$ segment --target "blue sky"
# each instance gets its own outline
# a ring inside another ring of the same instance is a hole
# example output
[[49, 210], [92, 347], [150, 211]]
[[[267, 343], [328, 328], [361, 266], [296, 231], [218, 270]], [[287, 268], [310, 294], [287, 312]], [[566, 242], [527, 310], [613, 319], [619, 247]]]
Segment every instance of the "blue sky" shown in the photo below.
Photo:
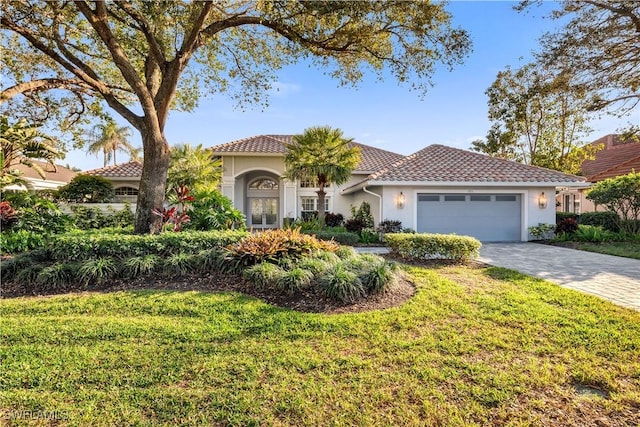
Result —
[[[199, 107], [192, 113], [171, 112], [165, 131], [170, 144], [188, 143], [207, 147], [259, 134], [296, 134], [311, 126], [328, 125], [342, 129], [345, 135], [359, 142], [407, 155], [434, 143], [468, 149], [472, 140], [484, 137], [489, 127], [485, 90], [495, 79], [497, 72], [509, 65], [515, 68], [530, 61], [539, 37], [545, 32], [558, 27], [558, 23], [544, 16], [558, 4], [546, 2], [526, 13], [513, 11], [514, 2], [456, 1], [448, 5], [455, 23], [470, 32], [474, 50], [465, 61], [450, 72], [442, 65], [433, 78], [435, 85], [424, 97], [391, 79], [379, 82], [372, 76], [366, 79], [356, 88], [338, 86], [338, 82], [305, 64], [289, 67], [278, 72], [277, 91], [272, 91], [268, 107], [242, 110], [234, 108], [234, 102], [223, 95], [201, 100]], [[62, 162], [85, 170], [102, 167], [102, 159], [75, 149]], [[592, 124], [593, 131], [588, 141], [615, 131], [625, 123], [619, 119], [606, 118]], [[140, 137], [134, 131], [133, 144], [141, 146]], [[123, 154], [118, 157], [122, 162], [127, 156]]]

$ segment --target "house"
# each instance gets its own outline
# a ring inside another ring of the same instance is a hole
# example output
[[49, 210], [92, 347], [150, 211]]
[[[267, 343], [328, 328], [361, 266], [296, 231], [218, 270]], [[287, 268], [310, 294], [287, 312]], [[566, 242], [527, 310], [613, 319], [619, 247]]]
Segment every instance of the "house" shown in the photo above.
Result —
[[[362, 159], [348, 182], [340, 186], [333, 185], [327, 189], [326, 210], [349, 216], [351, 206], [358, 206], [364, 201], [369, 202], [376, 223], [383, 219], [400, 220], [403, 226], [422, 232], [455, 233], [473, 236], [485, 241], [525, 241], [529, 239], [528, 228], [542, 223], [555, 223], [555, 208], [547, 202], [553, 199], [557, 187], [572, 188], [584, 186], [584, 178], [441, 145], [432, 145], [406, 157], [399, 154], [362, 144], [353, 143], [362, 149]], [[224, 169], [221, 187], [222, 193], [233, 201], [234, 206], [246, 214], [249, 227], [257, 228], [280, 227], [285, 218], [301, 217], [305, 212], [318, 210], [314, 182], [293, 182], [283, 179], [285, 144], [292, 142], [292, 135], [261, 135], [212, 147], [213, 155], [221, 157]]]
[[[44, 179], [40, 176], [36, 170], [28, 166], [21, 164], [12, 165], [10, 169], [18, 169], [22, 174], [22, 178], [31, 183], [33, 190], [54, 190], [69, 183], [76, 175], [76, 172], [66, 167], [59, 165], [53, 165], [47, 162], [35, 160], [30, 161], [40, 167], [45, 175]], [[10, 185], [5, 188], [6, 191], [22, 191], [27, 189], [23, 186], [17, 185]]]
[[[595, 154], [594, 159], [584, 161], [581, 167], [581, 172], [587, 183], [596, 183], [605, 179], [625, 175], [634, 171], [640, 172], [640, 142], [622, 140], [619, 135], [609, 134], [591, 143], [595, 146], [602, 145], [602, 149]], [[596, 206], [586, 197], [588, 186], [580, 188], [561, 188], [557, 196], [557, 211], [576, 213], [606, 210], [601, 206]]]
[[115, 203], [122, 203], [128, 202], [136, 204], [142, 172], [142, 163], [138, 161], [130, 161], [130, 162], [82, 172], [84, 174], [94, 176], [100, 176], [110, 180], [113, 184], [115, 192]]

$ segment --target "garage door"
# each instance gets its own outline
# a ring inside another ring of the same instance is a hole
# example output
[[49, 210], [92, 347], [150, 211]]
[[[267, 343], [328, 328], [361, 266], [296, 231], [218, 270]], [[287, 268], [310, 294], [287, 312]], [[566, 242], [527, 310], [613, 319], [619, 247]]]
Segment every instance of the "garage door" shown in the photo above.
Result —
[[417, 214], [417, 231], [421, 232], [466, 235], [475, 237], [482, 241], [521, 241], [521, 195], [517, 194], [444, 194], [422, 193], [418, 195]]

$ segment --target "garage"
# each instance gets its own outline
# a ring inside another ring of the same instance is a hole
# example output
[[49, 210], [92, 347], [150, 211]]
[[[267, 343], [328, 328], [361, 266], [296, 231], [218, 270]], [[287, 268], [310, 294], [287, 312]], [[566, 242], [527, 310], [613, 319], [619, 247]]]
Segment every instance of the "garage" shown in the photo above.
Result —
[[521, 241], [521, 203], [521, 194], [467, 194], [417, 193], [417, 231], [421, 232], [466, 235], [488, 242], [494, 241]]

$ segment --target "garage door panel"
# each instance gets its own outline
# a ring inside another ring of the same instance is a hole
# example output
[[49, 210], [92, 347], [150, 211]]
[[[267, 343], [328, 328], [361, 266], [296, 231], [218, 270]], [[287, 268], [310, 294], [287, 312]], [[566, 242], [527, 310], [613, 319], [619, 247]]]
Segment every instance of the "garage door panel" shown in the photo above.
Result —
[[465, 235], [473, 236], [483, 241], [519, 241], [521, 232], [521, 196], [517, 194], [476, 194], [472, 195], [423, 193], [418, 195], [417, 232], [424, 232]]

